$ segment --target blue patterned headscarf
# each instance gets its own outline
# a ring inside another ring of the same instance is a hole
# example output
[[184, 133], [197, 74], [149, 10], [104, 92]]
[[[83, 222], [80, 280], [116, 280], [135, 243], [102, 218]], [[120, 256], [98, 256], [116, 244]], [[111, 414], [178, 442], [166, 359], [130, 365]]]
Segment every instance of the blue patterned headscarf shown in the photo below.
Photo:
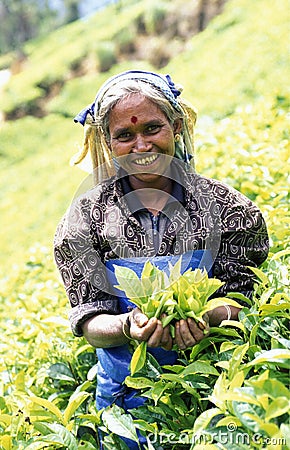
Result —
[[176, 99], [181, 93], [181, 91], [177, 89], [174, 83], [171, 79], [170, 75], [161, 75], [147, 71], [142, 71], [132, 70], [130, 71], [126, 71], [119, 74], [108, 79], [106, 83], [102, 86], [98, 92], [94, 102], [83, 109], [75, 116], [74, 121], [85, 125], [87, 117], [89, 114], [94, 121], [95, 115], [99, 109], [102, 99], [107, 91], [113, 86], [123, 80], [132, 80], [137, 79], [151, 84], [159, 89], [177, 111], [181, 111], [179, 103]]

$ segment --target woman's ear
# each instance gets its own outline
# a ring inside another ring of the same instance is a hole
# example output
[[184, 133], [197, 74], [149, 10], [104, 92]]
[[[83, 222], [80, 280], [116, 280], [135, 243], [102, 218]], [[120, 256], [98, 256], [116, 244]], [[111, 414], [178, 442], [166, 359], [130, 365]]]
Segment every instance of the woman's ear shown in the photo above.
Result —
[[174, 134], [181, 133], [182, 131], [183, 125], [183, 121], [180, 117], [179, 119], [176, 119], [173, 124], [173, 130]]

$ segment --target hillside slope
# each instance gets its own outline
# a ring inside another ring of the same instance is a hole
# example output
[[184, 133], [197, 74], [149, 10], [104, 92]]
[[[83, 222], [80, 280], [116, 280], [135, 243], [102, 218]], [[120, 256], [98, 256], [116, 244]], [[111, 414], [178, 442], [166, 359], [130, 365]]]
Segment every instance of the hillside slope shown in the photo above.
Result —
[[289, 45], [289, 33], [290, 13], [289, 2], [282, 0], [257, 0], [253, 1], [243, 0], [233, 0], [226, 5], [224, 13], [215, 19], [211, 25], [201, 34], [190, 40], [186, 50], [170, 62], [166, 69], [186, 86], [187, 95], [196, 102], [201, 113], [217, 114], [228, 114], [234, 111], [236, 107], [253, 101], [268, 94], [280, 97], [289, 97], [290, 56], [286, 49]]
[[13, 75], [8, 86], [4, 89], [1, 107], [5, 119], [12, 120], [20, 118], [28, 114], [43, 118], [49, 111], [46, 107], [47, 102], [62, 93], [62, 89], [67, 82], [91, 74], [94, 78], [123, 62], [130, 62], [134, 64], [138, 61], [145, 61], [157, 69], [165, 66], [170, 59], [182, 51], [189, 38], [205, 28], [210, 19], [221, 12], [226, 0], [204, 0], [189, 1], [185, 10], [182, 0], [164, 0], [157, 4], [152, 0], [126, 0], [110, 6], [84, 19], [72, 23], [50, 34], [49, 36], [28, 42], [17, 55], [12, 56], [11, 71]]

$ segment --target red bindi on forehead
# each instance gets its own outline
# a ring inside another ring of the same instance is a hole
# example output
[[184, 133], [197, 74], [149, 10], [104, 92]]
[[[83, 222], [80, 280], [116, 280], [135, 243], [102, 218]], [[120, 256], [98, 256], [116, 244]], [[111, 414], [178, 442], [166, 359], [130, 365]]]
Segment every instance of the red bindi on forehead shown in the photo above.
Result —
[[135, 116], [132, 116], [131, 118], [131, 122], [134, 124], [136, 124], [138, 120], [139, 119]]

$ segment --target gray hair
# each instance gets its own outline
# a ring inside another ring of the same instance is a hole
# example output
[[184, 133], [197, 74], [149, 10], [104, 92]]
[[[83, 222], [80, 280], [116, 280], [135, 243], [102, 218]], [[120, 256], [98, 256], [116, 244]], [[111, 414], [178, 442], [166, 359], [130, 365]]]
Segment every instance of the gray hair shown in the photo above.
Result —
[[100, 126], [104, 134], [106, 140], [108, 141], [110, 137], [109, 128], [109, 115], [112, 109], [118, 102], [135, 94], [139, 94], [148, 99], [158, 107], [165, 115], [170, 123], [173, 124], [176, 119], [183, 119], [184, 114], [181, 108], [179, 112], [164, 95], [161, 90], [149, 83], [142, 80], [132, 79], [123, 80], [117, 84], [113, 85], [104, 95], [98, 104], [100, 105], [97, 111], [95, 111], [95, 120], [98, 126]]

